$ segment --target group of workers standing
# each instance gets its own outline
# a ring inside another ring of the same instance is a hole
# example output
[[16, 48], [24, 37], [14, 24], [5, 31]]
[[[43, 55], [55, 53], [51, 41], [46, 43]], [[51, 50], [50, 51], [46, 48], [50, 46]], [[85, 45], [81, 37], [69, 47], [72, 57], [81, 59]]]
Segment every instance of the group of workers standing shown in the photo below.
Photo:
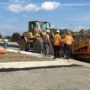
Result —
[[[45, 55], [49, 55], [49, 51], [50, 49], [49, 48], [52, 45], [53, 46], [53, 51], [54, 51], [54, 60], [55, 58], [59, 58], [60, 57], [60, 53], [59, 52], [60, 52], [60, 49], [62, 46], [61, 46], [61, 42], [63, 42], [64, 45], [63, 45], [63, 51], [64, 51], [65, 58], [69, 59], [71, 57], [71, 48], [74, 41], [73, 37], [72, 37], [71, 32], [68, 31], [66, 34], [63, 40], [60, 34], [60, 31], [58, 29], [52, 39], [50, 38], [50, 30], [47, 30], [45, 35], [43, 35], [43, 52]], [[52, 40], [53, 39], [53, 40]]]

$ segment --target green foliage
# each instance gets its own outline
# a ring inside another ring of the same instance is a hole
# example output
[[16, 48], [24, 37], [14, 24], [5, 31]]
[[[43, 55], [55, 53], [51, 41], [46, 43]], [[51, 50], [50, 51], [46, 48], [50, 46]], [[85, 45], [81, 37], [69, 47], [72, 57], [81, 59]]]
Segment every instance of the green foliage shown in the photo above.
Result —
[[18, 32], [14, 32], [16, 33], [13, 33], [11, 37], [11, 41], [16, 42], [20, 39], [21, 36], [20, 35]]
[[10, 39], [12, 37], [10, 36], [5, 36], [4, 38]]
[[[70, 31], [73, 36], [74, 34], [75, 33], [71, 30], [67, 29], [59, 29], [60, 33], [60, 34], [62, 37], [63, 38], [64, 38], [67, 32]], [[57, 29], [54, 28], [50, 29], [52, 34], [53, 32], [55, 34]]]
[[2, 38], [1, 32], [0, 34], [0, 38]]

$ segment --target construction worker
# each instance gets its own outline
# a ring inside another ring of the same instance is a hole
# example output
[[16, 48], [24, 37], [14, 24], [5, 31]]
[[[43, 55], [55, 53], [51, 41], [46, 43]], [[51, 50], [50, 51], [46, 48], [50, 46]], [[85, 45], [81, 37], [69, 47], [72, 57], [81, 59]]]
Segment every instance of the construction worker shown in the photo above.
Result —
[[45, 34], [44, 32], [43, 39], [43, 51], [44, 55], [49, 55], [49, 51], [50, 41], [49, 33], [50, 35], [50, 30], [47, 30]]
[[3, 41], [3, 48], [7, 49], [8, 45], [8, 39], [4, 38]]
[[57, 58], [61, 57], [60, 56], [59, 53], [60, 49], [61, 37], [60, 32], [61, 31], [57, 30], [55, 35], [54, 36], [53, 49], [54, 47], [54, 59]]
[[74, 41], [73, 36], [72, 38], [71, 32], [68, 31], [64, 39], [64, 50], [65, 56], [68, 60], [71, 56], [71, 48]]

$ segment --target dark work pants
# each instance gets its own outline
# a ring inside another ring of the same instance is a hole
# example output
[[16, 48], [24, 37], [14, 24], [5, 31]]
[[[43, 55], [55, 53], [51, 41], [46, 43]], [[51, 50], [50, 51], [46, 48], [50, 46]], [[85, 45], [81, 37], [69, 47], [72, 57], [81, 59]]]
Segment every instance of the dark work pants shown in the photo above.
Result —
[[60, 46], [53, 46], [54, 50], [54, 58], [59, 58], [60, 57], [59, 53], [60, 49]]

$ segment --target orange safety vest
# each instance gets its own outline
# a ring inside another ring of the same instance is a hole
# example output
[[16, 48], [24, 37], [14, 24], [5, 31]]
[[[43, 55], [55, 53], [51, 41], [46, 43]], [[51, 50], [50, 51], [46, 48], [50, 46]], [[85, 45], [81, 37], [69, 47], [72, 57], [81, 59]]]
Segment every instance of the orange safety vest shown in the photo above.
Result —
[[73, 37], [70, 35], [66, 35], [64, 40], [66, 44], [72, 45], [72, 44], [74, 41]]
[[54, 41], [53, 45], [56, 46], [60, 46], [61, 38], [62, 37], [58, 34], [57, 33], [54, 37]]

